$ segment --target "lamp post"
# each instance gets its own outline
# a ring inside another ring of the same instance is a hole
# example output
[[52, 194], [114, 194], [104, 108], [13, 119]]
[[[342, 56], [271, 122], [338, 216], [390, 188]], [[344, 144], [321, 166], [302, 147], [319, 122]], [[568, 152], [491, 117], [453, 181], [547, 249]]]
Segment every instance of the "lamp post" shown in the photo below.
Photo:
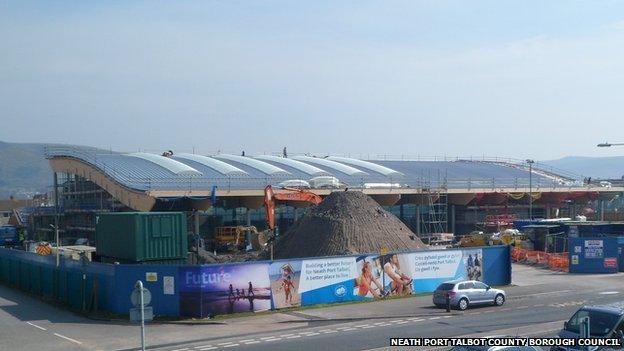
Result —
[[529, 166], [529, 219], [532, 220], [532, 194], [532, 165], [534, 164], [534, 160], [530, 159], [527, 159], [526, 162]]

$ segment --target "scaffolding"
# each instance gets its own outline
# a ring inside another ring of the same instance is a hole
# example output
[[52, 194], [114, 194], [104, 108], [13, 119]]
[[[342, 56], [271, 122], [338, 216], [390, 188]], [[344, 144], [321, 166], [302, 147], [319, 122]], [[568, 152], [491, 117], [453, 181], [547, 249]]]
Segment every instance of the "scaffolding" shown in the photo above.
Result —
[[426, 211], [421, 211], [420, 216], [422, 227], [421, 234], [448, 233], [448, 202], [447, 193], [440, 190], [432, 190], [428, 189], [424, 192], [426, 200]]

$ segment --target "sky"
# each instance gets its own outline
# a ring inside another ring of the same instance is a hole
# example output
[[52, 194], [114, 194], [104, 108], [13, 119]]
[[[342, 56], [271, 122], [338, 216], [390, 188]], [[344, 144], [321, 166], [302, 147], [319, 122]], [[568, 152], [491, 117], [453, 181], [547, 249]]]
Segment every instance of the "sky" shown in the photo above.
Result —
[[453, 1], [449, 0], [369, 1], [233, 1], [12, 1], [0, 1], [0, 141], [70, 143], [126, 151], [217, 153], [274, 153], [286, 146], [290, 152], [358, 156], [495, 156], [519, 158], [552, 159], [568, 155], [605, 156], [624, 155], [624, 148], [595, 148], [596, 143], [624, 141], [624, 119], [622, 115], [624, 75], [624, 1]]

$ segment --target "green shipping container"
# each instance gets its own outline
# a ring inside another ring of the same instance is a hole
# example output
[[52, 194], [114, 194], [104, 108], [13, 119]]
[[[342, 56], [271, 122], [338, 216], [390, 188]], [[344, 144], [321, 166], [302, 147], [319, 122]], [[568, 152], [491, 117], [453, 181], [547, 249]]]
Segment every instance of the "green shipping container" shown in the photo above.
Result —
[[185, 213], [180, 212], [121, 212], [100, 214], [96, 217], [96, 253], [100, 256], [134, 262], [138, 262], [186, 259], [188, 249], [187, 226]]

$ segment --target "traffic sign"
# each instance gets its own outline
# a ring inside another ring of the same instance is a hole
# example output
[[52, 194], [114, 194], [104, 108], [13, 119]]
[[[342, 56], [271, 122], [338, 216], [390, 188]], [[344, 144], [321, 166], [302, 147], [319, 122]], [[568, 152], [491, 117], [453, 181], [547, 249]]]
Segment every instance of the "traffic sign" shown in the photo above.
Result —
[[[135, 287], [136, 288], [132, 291], [131, 298], [131, 302], [134, 307], [140, 307], [140, 289]], [[143, 288], [143, 306], [146, 306], [150, 304], [151, 300], [151, 294], [149, 290], [147, 288]]]

